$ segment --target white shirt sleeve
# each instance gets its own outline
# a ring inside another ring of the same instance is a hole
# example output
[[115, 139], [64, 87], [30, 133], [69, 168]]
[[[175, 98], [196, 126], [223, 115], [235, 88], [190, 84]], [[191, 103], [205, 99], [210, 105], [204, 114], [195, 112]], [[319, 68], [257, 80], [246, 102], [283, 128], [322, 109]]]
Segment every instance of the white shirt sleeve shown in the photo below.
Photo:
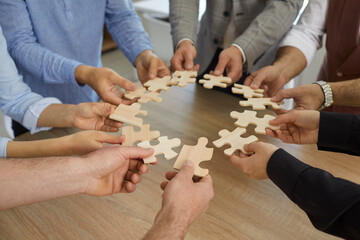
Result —
[[7, 144], [9, 141], [13, 141], [12, 140], [7, 138], [1, 137], [0, 138], [0, 158], [6, 158], [7, 156]]
[[290, 46], [298, 48], [305, 56], [307, 61], [308, 66], [314, 56], [317, 49], [321, 48], [322, 44], [322, 37], [325, 33], [325, 29], [326, 17], [328, 6], [328, 0], [310, 0], [308, 5], [305, 9], [298, 23], [291, 29], [280, 43], [279, 47]]
[[56, 98], [45, 98], [38, 101], [33, 104], [27, 109], [22, 122], [23, 126], [30, 130], [31, 134], [35, 133], [39, 131], [45, 131], [51, 129], [50, 127], [37, 127], [37, 122], [40, 115], [46, 107], [47, 107], [52, 104], [61, 104], [60, 100]]

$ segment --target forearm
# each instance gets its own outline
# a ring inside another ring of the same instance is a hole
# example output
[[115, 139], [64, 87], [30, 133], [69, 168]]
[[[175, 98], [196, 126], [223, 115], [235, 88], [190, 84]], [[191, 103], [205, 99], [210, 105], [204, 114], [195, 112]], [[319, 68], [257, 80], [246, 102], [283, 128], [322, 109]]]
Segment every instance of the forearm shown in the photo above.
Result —
[[[315, 227], [320, 230], [343, 237], [349, 234], [359, 234], [359, 230], [356, 233], [345, 225], [341, 225], [341, 221], [346, 222], [345, 219], [356, 219], [359, 213], [359, 208], [353, 212], [350, 210], [360, 202], [360, 186], [356, 184], [340, 178], [336, 178], [327, 172], [320, 169], [314, 168], [306, 164], [301, 162], [297, 159], [281, 149], [276, 151], [270, 159], [267, 168], [267, 172], [270, 179], [295, 203], [303, 210], [304, 210]], [[360, 229], [359, 227], [360, 223], [357, 219], [354, 224], [357, 225], [355, 229]]]
[[275, 66], [281, 71], [287, 80], [288, 82], [299, 74], [305, 69], [306, 65], [306, 59], [303, 53], [298, 49], [294, 47], [286, 46], [288, 47], [283, 47], [278, 50], [276, 59], [273, 64]]
[[6, 150], [7, 156], [9, 158], [21, 158], [40, 157], [63, 156], [75, 155], [73, 151], [72, 152], [71, 142], [68, 138], [73, 135], [66, 136], [57, 138], [40, 140], [34, 141], [14, 141], [8, 142]]
[[333, 93], [333, 97], [334, 105], [351, 106], [356, 107], [360, 106], [360, 78], [358, 79], [357, 79], [346, 81], [339, 82], [329, 83]]
[[0, 210], [2, 210], [36, 202], [57, 198], [79, 193], [82, 193], [84, 188], [82, 178], [83, 176], [79, 173], [79, 169], [82, 169], [81, 163], [78, 158], [68, 158], [60, 157], [58, 158], [45, 158], [23, 159], [0, 159]]
[[37, 126], [42, 127], [73, 127], [74, 117], [76, 106], [77, 105], [67, 104], [52, 104], [43, 110], [38, 119]]
[[180, 212], [176, 213], [172, 210], [161, 209], [156, 218], [153, 226], [144, 237], [143, 240], [165, 240], [167, 239], [180, 240], [184, 239], [189, 225], [189, 219]]

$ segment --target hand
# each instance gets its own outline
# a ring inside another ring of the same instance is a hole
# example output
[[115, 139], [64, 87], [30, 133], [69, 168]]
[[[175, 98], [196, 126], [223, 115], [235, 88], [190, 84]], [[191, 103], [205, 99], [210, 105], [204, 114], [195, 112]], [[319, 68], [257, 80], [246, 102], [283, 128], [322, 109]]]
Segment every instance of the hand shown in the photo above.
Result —
[[194, 71], [198, 71], [200, 66], [198, 64], [194, 66], [194, 60], [196, 56], [197, 52], [191, 41], [187, 40], [185, 40], [181, 42], [180, 43], [172, 58], [170, 62], [171, 68], [171, 69], [174, 73], [177, 70], [181, 70], [181, 71], [185, 70]]
[[100, 131], [87, 130], [89, 131], [83, 131], [70, 135], [59, 138], [60, 142], [59, 145], [63, 147], [61, 147], [61, 154], [66, 156], [87, 154], [91, 152], [95, 151], [104, 147], [104, 143], [113, 144], [121, 144], [124, 140], [124, 136], [110, 135]]
[[276, 119], [270, 121], [270, 124], [275, 125], [281, 125], [281, 129], [274, 131], [267, 129], [266, 130], [267, 135], [278, 138], [286, 143], [305, 144], [313, 144], [318, 142], [318, 137], [320, 117], [320, 111], [302, 110], [293, 110], [281, 115], [277, 116]]
[[141, 52], [137, 57], [134, 64], [137, 70], [138, 76], [142, 84], [146, 83], [149, 79], [153, 79], [156, 77], [162, 77], [171, 75], [171, 73], [166, 64], [161, 60], [153, 53], [149, 50], [144, 50], [146, 51]]
[[112, 120], [108, 118], [113, 111], [114, 111], [116, 107], [108, 103], [82, 103], [75, 105], [71, 113], [67, 116], [71, 117], [71, 121], [75, 127], [85, 130], [99, 130], [109, 132], [117, 132], [122, 125], [122, 123], [117, 121]]
[[254, 73], [253, 73], [245, 79], [244, 84], [244, 85], [249, 86], [253, 89], [258, 89], [260, 88], [265, 90], [264, 94], [265, 94], [266, 97], [270, 96], [274, 96], [288, 81], [290, 81], [284, 72], [279, 69], [279, 67], [273, 65], [262, 68]]
[[153, 149], [145, 149], [138, 147], [130, 147], [114, 146], [110, 147], [105, 147], [81, 158], [83, 166], [81, 166], [85, 172], [81, 177], [83, 177], [83, 192], [90, 195], [97, 196], [103, 196], [121, 192], [122, 193], [129, 193], [136, 190], [136, 185], [141, 182], [143, 174], [147, 173], [149, 169], [149, 166], [143, 163], [142, 159], [148, 157], [153, 153]]
[[130, 104], [133, 102], [122, 98], [124, 94], [118, 87], [118, 86], [128, 91], [132, 91], [136, 89], [136, 85], [128, 80], [123, 78], [114, 71], [108, 68], [101, 68], [84, 65], [81, 65], [76, 68], [75, 77], [78, 83], [82, 84], [86, 84], [93, 88], [102, 100], [115, 105], [119, 105], [121, 103], [126, 104]]
[[242, 75], [243, 65], [243, 57], [241, 52], [237, 47], [233, 46], [230, 47], [226, 49], [225, 49], [220, 53], [218, 63], [214, 71], [211, 71], [210, 74], [213, 74], [218, 76], [223, 74], [226, 68], [227, 77], [229, 77], [232, 79], [232, 83], [239, 81]]
[[302, 85], [291, 89], [287, 89], [281, 90], [277, 93], [275, 97], [272, 98], [272, 101], [277, 102], [279, 102], [285, 99], [293, 98], [296, 104], [295, 109], [299, 109], [316, 110], [320, 108], [324, 101], [324, 96], [323, 92], [321, 88], [318, 84], [308, 84], [306, 85]]
[[161, 187], [164, 191], [163, 195], [162, 208], [155, 220], [155, 222], [166, 216], [181, 216], [188, 226], [196, 220], [208, 207], [210, 201], [214, 195], [211, 176], [209, 175], [203, 178], [198, 182], [194, 183], [193, 178], [194, 170], [192, 161], [186, 161], [181, 168], [179, 173], [173, 172], [167, 172], [166, 177], [169, 182], [162, 182]]
[[247, 174], [250, 178], [261, 179], [268, 179], [267, 170], [267, 165], [269, 160], [272, 155], [278, 148], [271, 144], [259, 142], [255, 142], [248, 144], [244, 145], [244, 150], [248, 152], [252, 152], [252, 155], [248, 156], [242, 153], [237, 157], [234, 153], [230, 158], [231, 163], [238, 167], [243, 172]]

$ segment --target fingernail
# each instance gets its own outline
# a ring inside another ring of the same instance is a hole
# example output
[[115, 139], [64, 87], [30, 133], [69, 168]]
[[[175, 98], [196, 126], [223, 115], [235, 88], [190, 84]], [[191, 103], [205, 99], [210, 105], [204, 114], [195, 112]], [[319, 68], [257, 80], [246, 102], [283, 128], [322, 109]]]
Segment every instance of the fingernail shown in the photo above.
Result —
[[149, 76], [150, 78], [154, 78], [156, 76], [152, 73], [150, 73]]
[[191, 64], [187, 64], [186, 66], [188, 69], [193, 67], [192, 66]]
[[193, 162], [189, 160], [187, 160], [187, 162], [186, 160], [184, 164], [188, 166], [193, 166]]
[[220, 74], [218, 70], [215, 70], [214, 73], [215, 74], [217, 75]]

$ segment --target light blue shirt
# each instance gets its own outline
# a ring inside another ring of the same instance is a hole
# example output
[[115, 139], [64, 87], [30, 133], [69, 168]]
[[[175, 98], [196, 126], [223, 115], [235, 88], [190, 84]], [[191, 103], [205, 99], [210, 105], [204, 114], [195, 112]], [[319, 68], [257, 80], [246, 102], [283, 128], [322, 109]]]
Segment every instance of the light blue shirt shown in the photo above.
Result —
[[[33, 133], [42, 130], [46, 130], [50, 128], [38, 128], [36, 125], [41, 112], [49, 105], [53, 103], [61, 103], [57, 98], [45, 98], [35, 93], [31, 92], [30, 88], [23, 82], [22, 78], [18, 73], [15, 65], [7, 51], [6, 41], [2, 33], [2, 30], [0, 26], [0, 108], [4, 114], [9, 116], [19, 122]], [[6, 146], [9, 139], [4, 138], [0, 138], [0, 157], [6, 157]]]
[[9, 52], [17, 65], [20, 72], [24, 77], [24, 81], [30, 86], [33, 91], [47, 97], [58, 97], [62, 102], [76, 104], [82, 102], [94, 102], [100, 100], [97, 95], [88, 85], [82, 86], [75, 81], [75, 70], [81, 63], [101, 68], [101, 51], [104, 22], [113, 38], [129, 61], [133, 63], [138, 55], [143, 51], [152, 48], [148, 35], [143, 29], [140, 18], [135, 13], [131, 0], [6, 0], [0, 0], [0, 24], [3, 28], [4, 34], [7, 40]]

